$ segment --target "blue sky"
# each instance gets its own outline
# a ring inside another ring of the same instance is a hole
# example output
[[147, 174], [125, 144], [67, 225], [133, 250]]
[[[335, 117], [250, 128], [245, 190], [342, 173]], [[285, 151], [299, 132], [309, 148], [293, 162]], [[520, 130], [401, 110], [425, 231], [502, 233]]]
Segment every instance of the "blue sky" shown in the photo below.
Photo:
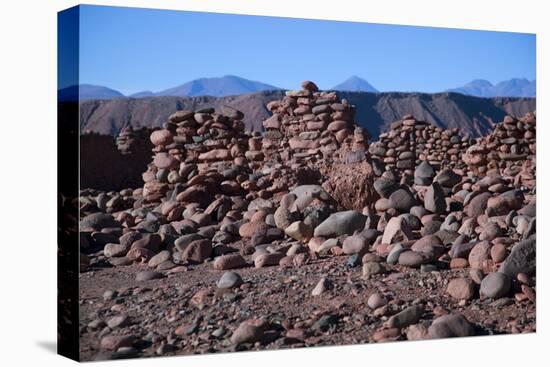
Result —
[[494, 83], [515, 77], [535, 79], [535, 35], [514, 33], [387, 25], [363, 23], [251, 16], [98, 6], [82, 6], [80, 14], [80, 82], [107, 86], [127, 94], [145, 90], [159, 91], [197, 78], [235, 75], [285, 88], [297, 88], [303, 79], [313, 80], [322, 88], [328, 89], [353, 75], [361, 76], [381, 91], [412, 91], [435, 92], [460, 86], [474, 79], [486, 79]]

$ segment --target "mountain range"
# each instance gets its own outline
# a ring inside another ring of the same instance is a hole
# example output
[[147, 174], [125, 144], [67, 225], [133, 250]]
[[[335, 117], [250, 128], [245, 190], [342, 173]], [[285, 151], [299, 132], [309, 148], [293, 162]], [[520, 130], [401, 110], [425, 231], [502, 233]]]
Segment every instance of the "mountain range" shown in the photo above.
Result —
[[75, 86], [62, 89], [58, 92], [60, 101], [74, 101], [77, 97], [76, 91], [79, 90], [80, 96], [80, 100], [122, 98], [140, 98], [166, 96], [185, 97], [208, 96], [219, 97], [248, 94], [268, 90], [280, 90], [281, 88], [268, 84], [231, 75], [227, 75], [220, 77], [195, 79], [180, 85], [157, 92], [147, 91], [143, 91], [125, 96], [121, 93], [112, 89], [106, 87], [87, 84], [81, 84], [79, 89]]
[[[384, 92], [380, 93], [362, 92], [338, 92], [339, 98], [344, 98], [357, 107], [355, 121], [362, 126], [367, 128], [373, 138], [377, 138], [380, 133], [388, 130], [391, 123], [410, 113], [419, 119], [424, 120], [443, 128], [458, 128], [462, 134], [478, 137], [485, 135], [493, 129], [492, 124], [502, 121], [506, 114], [521, 117], [526, 113], [536, 110], [536, 100], [532, 98], [520, 98], [504, 97], [482, 98], [449, 92], [431, 94], [419, 93]], [[196, 110], [206, 107], [213, 107], [218, 111], [224, 104], [233, 107], [244, 113], [245, 128], [250, 131], [263, 131], [262, 122], [271, 115], [265, 105], [271, 101], [283, 99], [285, 92], [281, 90], [273, 90], [235, 96], [219, 97], [202, 96], [198, 97], [177, 97], [169, 96], [134, 98], [97, 99], [80, 102], [80, 123], [81, 133], [94, 132], [107, 135], [117, 135], [123, 127], [131, 126], [135, 129], [159, 127], [167, 120], [168, 116], [178, 110]]]
[[[79, 97], [81, 101], [93, 99], [142, 98], [164, 96], [187, 97], [205, 96], [221, 97], [242, 95], [271, 90], [283, 90], [278, 87], [257, 81], [253, 81], [236, 76], [228, 75], [221, 77], [196, 79], [177, 86], [157, 92], [143, 91], [126, 96], [115, 90], [107, 87], [88, 84], [82, 84], [78, 87], [73, 86], [58, 90], [58, 101], [76, 101]], [[448, 89], [447, 92], [453, 92], [480, 97], [536, 97], [536, 81], [515, 78], [492, 85], [488, 80], [477, 79], [459, 88]], [[380, 92], [367, 81], [357, 76], [353, 76], [330, 89], [337, 91], [360, 92], [371, 92], [375, 93]]]
[[481, 97], [497, 97], [501, 96], [516, 97], [536, 97], [536, 81], [534, 80], [530, 81], [524, 78], [514, 78], [509, 80], [500, 82], [495, 85], [484, 79], [476, 79], [461, 87], [447, 90], [450, 92], [455, 92], [467, 95], [471, 95]]

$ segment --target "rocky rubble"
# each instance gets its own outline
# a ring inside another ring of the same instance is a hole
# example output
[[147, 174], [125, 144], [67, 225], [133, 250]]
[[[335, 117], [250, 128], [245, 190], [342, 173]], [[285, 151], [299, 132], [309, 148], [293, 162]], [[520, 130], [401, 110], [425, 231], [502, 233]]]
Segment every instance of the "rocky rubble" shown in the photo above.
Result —
[[427, 162], [435, 171], [441, 168], [454, 169], [461, 169], [466, 167], [461, 158], [467, 148], [475, 141], [467, 136], [461, 136], [458, 129], [445, 129], [437, 127], [426, 122], [417, 120], [411, 115], [407, 115], [390, 125], [390, 131], [381, 134], [378, 141], [372, 143], [368, 149], [373, 158], [373, 164], [378, 177], [386, 170], [393, 170], [410, 177], [414, 175], [415, 181], [422, 185], [422, 178], [428, 178], [432, 172], [425, 173], [427, 177], [415, 175], [415, 169], [423, 162]]
[[[490, 135], [476, 142], [458, 135], [456, 130], [444, 130], [406, 116], [369, 147], [367, 133], [353, 122], [353, 107], [330, 92], [320, 92], [313, 82], [303, 82], [301, 91], [289, 91], [282, 101], [271, 102], [267, 107], [274, 115], [264, 122], [264, 135], [243, 133], [241, 112], [231, 109], [176, 112], [162, 128], [151, 133], [153, 159], [144, 175], [145, 187], [117, 192], [81, 191], [80, 247], [83, 257], [81, 296], [85, 301], [81, 330], [87, 359], [112, 359], [138, 355], [179, 354], [397, 340], [408, 340], [535, 331], [534, 315], [536, 296], [536, 208], [534, 115], [515, 121], [508, 118]], [[485, 161], [468, 158], [474, 145], [486, 150], [504, 146], [496, 155], [488, 154]]]
[[479, 175], [482, 175], [495, 170], [501, 171], [508, 176], [515, 176], [516, 184], [534, 188], [536, 183], [536, 177], [535, 172], [536, 162], [535, 158], [536, 150], [536, 112], [526, 114], [526, 115], [518, 119], [507, 115], [503, 122], [496, 124], [492, 133], [485, 137], [479, 139], [477, 144], [470, 146], [462, 159], [468, 165], [469, 169]]

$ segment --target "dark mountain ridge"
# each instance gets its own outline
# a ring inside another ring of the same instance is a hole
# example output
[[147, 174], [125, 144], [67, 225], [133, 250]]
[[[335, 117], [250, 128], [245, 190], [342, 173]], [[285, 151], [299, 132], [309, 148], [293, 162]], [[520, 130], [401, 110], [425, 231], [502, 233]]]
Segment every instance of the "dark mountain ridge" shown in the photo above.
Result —
[[[340, 98], [344, 98], [356, 106], [356, 120], [361, 126], [366, 127], [374, 138], [388, 129], [391, 123], [410, 113], [417, 118], [445, 128], [459, 128], [462, 133], [476, 137], [486, 135], [492, 128], [492, 124], [502, 121], [505, 115], [521, 116], [536, 109], [536, 100], [532, 98], [514, 98], [510, 97], [484, 98], [463, 95], [458, 93], [438, 93], [434, 94], [393, 92], [389, 93], [347, 92], [337, 92]], [[134, 128], [149, 127], [160, 127], [174, 111], [185, 109], [194, 110], [206, 107], [213, 107], [218, 109], [224, 104], [241, 110], [245, 115], [244, 121], [246, 130], [263, 131], [262, 122], [271, 115], [265, 106], [271, 101], [281, 99], [285, 92], [278, 90], [218, 98], [205, 96], [197, 97], [146, 97], [138, 99], [88, 100], [80, 103], [80, 122], [81, 132], [96, 132], [101, 134], [116, 135], [123, 127], [130, 126]]]

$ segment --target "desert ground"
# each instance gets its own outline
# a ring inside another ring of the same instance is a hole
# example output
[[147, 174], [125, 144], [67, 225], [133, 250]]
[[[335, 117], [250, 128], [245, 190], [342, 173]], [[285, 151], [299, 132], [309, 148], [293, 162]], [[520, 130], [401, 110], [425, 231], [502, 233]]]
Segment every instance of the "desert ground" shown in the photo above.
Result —
[[[412, 110], [373, 139], [368, 130], [368, 121], [356, 121], [355, 106], [336, 93], [320, 91], [312, 81], [305, 81], [299, 90], [290, 91], [265, 106], [270, 115], [261, 122], [263, 132], [246, 130], [243, 112], [227, 106], [177, 111], [160, 127], [147, 134], [152, 149], [139, 187], [111, 190], [83, 188], [75, 202], [80, 211], [80, 348], [82, 360], [95, 360], [290, 348], [536, 332], [536, 111], [493, 123], [491, 131], [477, 138], [462, 135], [459, 128], [446, 129], [416, 118]], [[117, 148], [130, 156], [140, 142], [131, 128], [123, 129], [117, 139]]]

